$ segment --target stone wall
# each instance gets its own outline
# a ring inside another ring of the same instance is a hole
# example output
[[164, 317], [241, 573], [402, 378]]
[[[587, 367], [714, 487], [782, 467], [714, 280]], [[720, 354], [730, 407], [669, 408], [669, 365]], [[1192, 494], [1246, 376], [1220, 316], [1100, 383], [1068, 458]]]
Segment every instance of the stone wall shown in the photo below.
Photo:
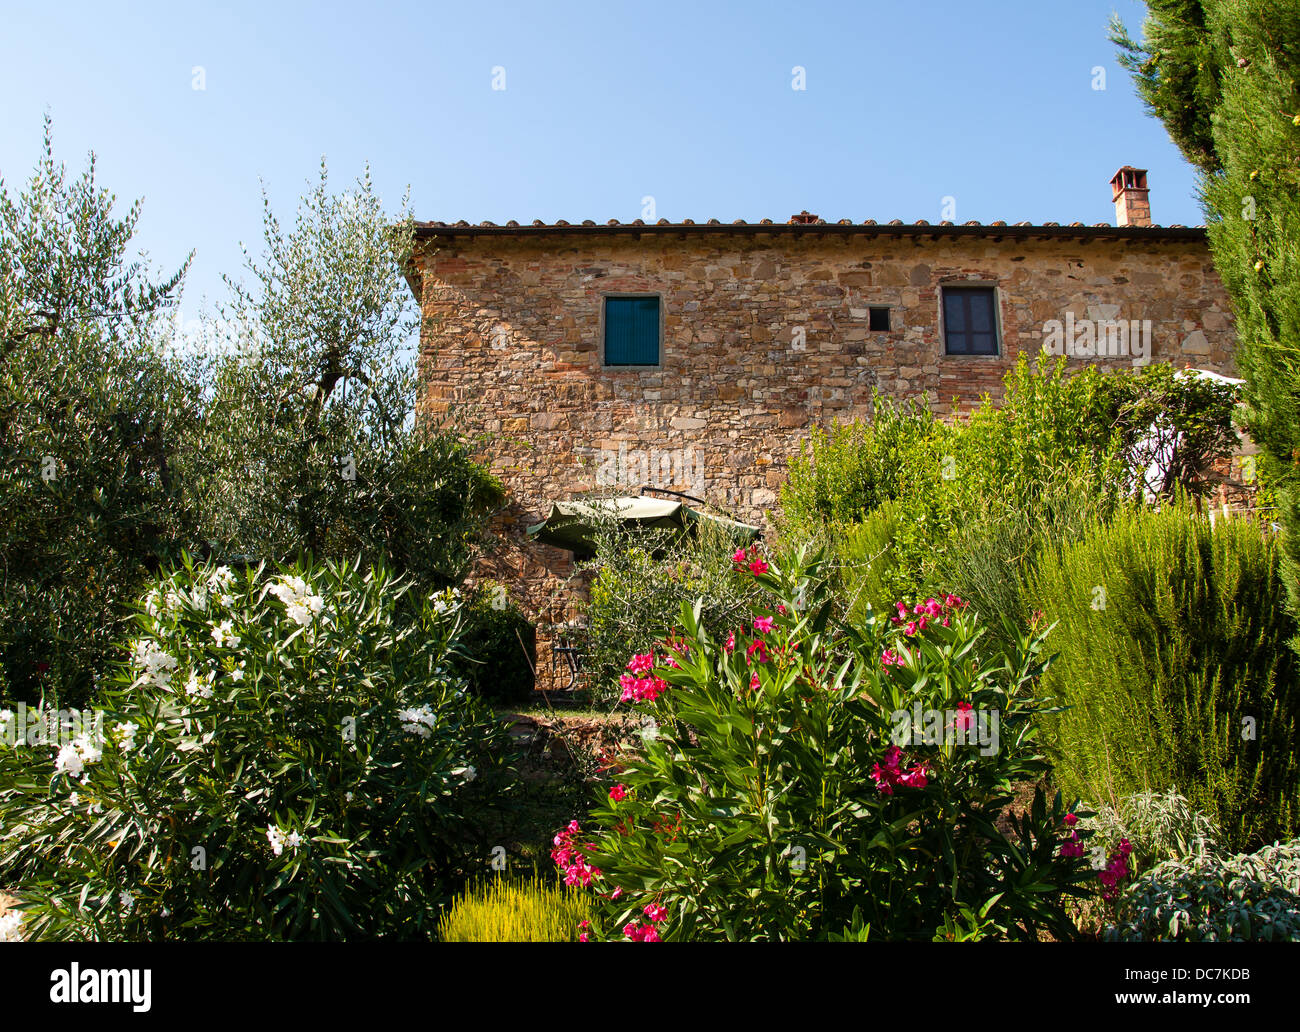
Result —
[[[697, 494], [744, 519], [761, 522], [776, 502], [788, 459], [813, 425], [868, 415], [872, 387], [896, 398], [923, 397], [941, 414], [972, 408], [984, 393], [1000, 397], [1002, 376], [1022, 352], [1037, 353], [1052, 320], [1150, 320], [1152, 359], [1234, 375], [1230, 307], [1203, 240], [1021, 238], [808, 234], [598, 233], [560, 236], [532, 230], [513, 235], [455, 235], [428, 240], [415, 277], [427, 323], [421, 354], [430, 382], [423, 404], [435, 415], [456, 407], [472, 428], [494, 435], [489, 458], [512, 492], [512, 505], [497, 524], [510, 545], [493, 558], [494, 570], [543, 623], [563, 618], [572, 604], [561, 585], [571, 571], [568, 553], [519, 542], [523, 526], [543, 519], [550, 502], [609, 487], [611, 476]], [[602, 368], [601, 298], [619, 292], [661, 292], [664, 334], [660, 368]], [[992, 356], [945, 356], [940, 327], [940, 287], [965, 282], [998, 286], [1002, 353]], [[889, 331], [868, 329], [868, 308], [886, 305], [892, 310]], [[549, 665], [544, 634], [539, 634], [539, 664]]]

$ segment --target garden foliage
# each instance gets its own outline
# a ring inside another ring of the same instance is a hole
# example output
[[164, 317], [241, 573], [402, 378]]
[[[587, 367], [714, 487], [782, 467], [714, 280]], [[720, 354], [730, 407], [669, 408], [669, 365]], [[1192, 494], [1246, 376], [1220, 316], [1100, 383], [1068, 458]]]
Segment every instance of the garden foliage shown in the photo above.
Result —
[[177, 459], [200, 411], [198, 395], [177, 367], [161, 359], [157, 346], [189, 263], [155, 282], [148, 267], [130, 258], [129, 245], [141, 212], [138, 203], [116, 218], [113, 195], [98, 184], [94, 157], [76, 180], [54, 158], [50, 122], [46, 120], [43, 153], [26, 187], [14, 194], [0, 181], [0, 556], [0, 684], [6, 695], [34, 702], [45, 692], [59, 692], [73, 704], [90, 697], [99, 662], [126, 622], [125, 608], [147, 578], [178, 554], [193, 524]]
[[1133, 74], [1138, 93], [1188, 159], [1198, 168], [1212, 257], [1233, 305], [1236, 334], [1235, 360], [1245, 379], [1246, 426], [1259, 448], [1259, 475], [1276, 495], [1284, 528], [1282, 583], [1293, 614], [1300, 618], [1300, 385], [1300, 169], [1295, 158], [1300, 145], [1300, 8], [1291, 0], [1148, 0], [1142, 41], [1135, 41], [1116, 16], [1111, 32], [1123, 63]]
[[1269, 845], [1252, 854], [1231, 856], [1200, 854], [1168, 860], [1139, 876], [1119, 900], [1118, 921], [1106, 929], [1105, 938], [1117, 941], [1300, 941], [1300, 838], [1283, 844]]
[[1095, 877], [1069, 845], [1080, 841], [1061, 799], [1037, 791], [1025, 814], [1003, 815], [1013, 784], [1039, 779], [1047, 769], [1034, 744], [1043, 643], [1041, 635], [1026, 629], [1009, 658], [983, 653], [978, 619], [957, 598], [927, 599], [889, 619], [874, 613], [855, 626], [837, 622], [823, 556], [803, 560], [783, 572], [753, 550], [737, 553], [731, 577], [762, 590], [765, 598], [718, 632], [704, 625], [700, 603], [680, 605], [677, 631], [628, 663], [620, 684], [624, 698], [654, 718], [641, 755], [625, 757], [612, 790], [586, 822], [575, 821], [557, 837], [554, 855], [570, 882], [590, 886], [603, 903], [592, 933], [610, 938], [708, 940], [1035, 938], [1043, 931], [1066, 939], [1074, 934], [1066, 899], [1091, 893]]
[[726, 533], [702, 523], [697, 534], [685, 538], [641, 533], [632, 534], [613, 525], [601, 528], [596, 556], [584, 569], [593, 577], [585, 612], [587, 623], [586, 678], [595, 701], [606, 706], [618, 700], [617, 680], [630, 654], [649, 650], [654, 642], [666, 637], [674, 625], [682, 602], [701, 600], [700, 621], [715, 634], [732, 625], [751, 609], [760, 593], [756, 584], [731, 577], [729, 558], [736, 545]]
[[292, 561], [301, 554], [387, 566], [432, 591], [459, 582], [482, 543], [485, 520], [502, 498], [501, 484], [476, 462], [453, 428], [414, 417], [417, 378], [408, 340], [420, 321], [403, 275], [413, 239], [409, 213], [390, 221], [365, 176], [349, 197], [329, 195], [324, 170], [287, 233], [266, 205], [264, 258], [248, 260], [254, 286], [232, 283], [235, 301], [202, 335], [183, 335], [167, 317], [178, 298], [186, 266], [157, 282], [129, 250], [141, 207], [113, 216], [114, 197], [96, 184], [94, 159], [75, 182], [55, 160], [47, 121], [44, 153], [25, 190], [12, 194], [0, 183], [0, 552], [0, 688], [8, 699], [84, 705], [143, 585], [186, 551], [200, 557], [252, 556], [269, 561]]
[[1050, 642], [1060, 656], [1044, 679], [1044, 689], [1067, 710], [1046, 720], [1046, 735], [1059, 787], [1100, 804], [1142, 791], [1175, 788], [1218, 827], [1227, 848], [1253, 848], [1300, 831], [1300, 761], [1294, 748], [1300, 717], [1300, 672], [1286, 644], [1295, 627], [1278, 600], [1282, 596], [1278, 541], [1252, 520], [1200, 518], [1185, 504], [1122, 509], [1111, 522], [1046, 554], [1031, 586], [1035, 605], [1057, 625]]
[[31, 740], [0, 745], [0, 871], [21, 891], [27, 930], [35, 939], [152, 941], [431, 938], [439, 908], [468, 874], [483, 868], [490, 845], [475, 838], [484, 809], [502, 794], [507, 757], [504, 729], [447, 669], [448, 654], [460, 630], [457, 608], [402, 601], [410, 586], [384, 571], [334, 564], [237, 570], [186, 562], [149, 592], [135, 617], [137, 635], [103, 698], [102, 734], [84, 727], [74, 740], [42, 745]]
[[589, 895], [559, 882], [553, 873], [545, 877], [535, 873], [526, 880], [513, 879], [507, 875], [499, 875], [475, 884], [455, 900], [439, 922], [438, 939], [444, 942], [577, 942], [582, 923], [588, 919], [591, 903]]

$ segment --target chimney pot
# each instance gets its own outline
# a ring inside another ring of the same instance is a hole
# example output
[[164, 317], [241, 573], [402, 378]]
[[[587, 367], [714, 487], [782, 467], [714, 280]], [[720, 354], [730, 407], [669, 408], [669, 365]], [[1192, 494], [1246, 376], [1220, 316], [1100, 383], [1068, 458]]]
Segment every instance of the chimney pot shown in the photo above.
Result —
[[820, 217], [815, 214], [810, 214], [807, 210], [803, 210], [798, 214], [791, 217], [788, 224], [800, 224], [809, 225], [817, 223]]
[[1116, 213], [1116, 224], [1121, 227], [1130, 226], [1152, 226], [1147, 177], [1147, 170], [1123, 165], [1112, 178], [1111, 184]]

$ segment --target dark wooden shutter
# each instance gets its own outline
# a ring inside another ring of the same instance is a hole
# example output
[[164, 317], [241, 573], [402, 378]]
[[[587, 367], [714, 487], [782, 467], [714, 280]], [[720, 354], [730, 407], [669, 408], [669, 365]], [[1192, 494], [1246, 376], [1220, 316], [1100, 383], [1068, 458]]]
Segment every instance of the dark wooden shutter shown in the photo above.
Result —
[[957, 355], [998, 355], [997, 325], [995, 307], [995, 292], [993, 288], [983, 287], [957, 288], [943, 288], [944, 324], [947, 353]]
[[605, 365], [658, 365], [660, 361], [659, 352], [659, 330], [660, 314], [659, 297], [632, 297], [628, 298], [607, 298], [605, 302]]

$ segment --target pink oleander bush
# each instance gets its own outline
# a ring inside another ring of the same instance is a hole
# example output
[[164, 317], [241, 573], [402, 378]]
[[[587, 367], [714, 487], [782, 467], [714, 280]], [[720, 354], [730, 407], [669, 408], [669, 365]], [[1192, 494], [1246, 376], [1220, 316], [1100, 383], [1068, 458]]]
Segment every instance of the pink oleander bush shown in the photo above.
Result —
[[586, 885], [598, 902], [583, 941], [1001, 938], [1035, 940], [1043, 931], [1063, 940], [1078, 935], [1069, 915], [1072, 898], [1094, 896], [1100, 883], [1081, 851], [1092, 831], [1076, 829], [1061, 799], [1037, 791], [1026, 813], [1003, 817], [1014, 784], [1039, 780], [1047, 769], [1034, 740], [1044, 635], [1025, 629], [1011, 655], [987, 655], [978, 616], [955, 595], [901, 603], [893, 618], [874, 613], [851, 625], [837, 619], [822, 556], [802, 555], [785, 570], [755, 547], [735, 552], [732, 576], [756, 582], [767, 601], [721, 635], [703, 626], [699, 605], [682, 605], [676, 632], [630, 659], [621, 682], [625, 700], [653, 721], [639, 754], [622, 757], [618, 779], [589, 814], [556, 835], [553, 856], [570, 884]]

